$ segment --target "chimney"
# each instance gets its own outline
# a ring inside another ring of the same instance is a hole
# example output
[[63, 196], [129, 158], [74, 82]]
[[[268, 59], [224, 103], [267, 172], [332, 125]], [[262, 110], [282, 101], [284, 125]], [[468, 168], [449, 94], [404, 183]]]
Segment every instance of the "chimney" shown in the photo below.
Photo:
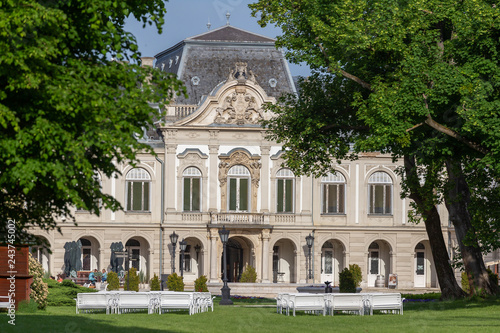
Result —
[[147, 67], [153, 67], [153, 63], [155, 59], [154, 57], [141, 57], [141, 62], [143, 67], [149, 66]]

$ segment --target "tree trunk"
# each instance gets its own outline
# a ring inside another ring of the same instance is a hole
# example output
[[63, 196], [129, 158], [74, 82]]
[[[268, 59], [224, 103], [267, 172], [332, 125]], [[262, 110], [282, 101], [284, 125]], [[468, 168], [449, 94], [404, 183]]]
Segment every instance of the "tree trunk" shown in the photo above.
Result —
[[[447, 249], [445, 243], [442, 231], [440, 217], [435, 205], [425, 201], [432, 197], [432, 195], [424, 197], [419, 189], [419, 185], [418, 181], [408, 181], [408, 187], [410, 191], [409, 197], [414, 201], [422, 212], [429, 241], [436, 271], [442, 295], [441, 299], [450, 299], [463, 298], [465, 294], [458, 284], [453, 270], [451, 266]], [[414, 157], [404, 156], [405, 171], [408, 178], [418, 179]]]
[[[482, 291], [488, 294], [496, 294], [498, 287], [492, 284], [485, 266], [482, 253], [471, 222], [471, 217], [468, 208], [470, 201], [470, 191], [464, 175], [462, 169], [460, 161], [450, 159], [446, 161], [446, 167], [448, 175], [448, 186], [445, 201], [449, 213], [449, 217], [454, 226], [457, 239], [465, 270], [469, 278], [469, 281], [473, 280], [474, 288], [471, 288], [471, 293]], [[473, 235], [466, 241], [468, 234]]]

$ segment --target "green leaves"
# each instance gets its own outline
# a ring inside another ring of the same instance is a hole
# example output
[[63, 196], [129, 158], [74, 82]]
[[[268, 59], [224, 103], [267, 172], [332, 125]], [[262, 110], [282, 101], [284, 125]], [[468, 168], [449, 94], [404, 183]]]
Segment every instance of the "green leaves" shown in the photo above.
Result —
[[[150, 147], [137, 141], [132, 135], [153, 124], [153, 113], [149, 103], [164, 105], [181, 86], [179, 80], [153, 69], [109, 60], [109, 56], [124, 54], [139, 56], [133, 35], [123, 30], [125, 16], [131, 14], [160, 24], [165, 10], [163, 1], [152, 1], [137, 3], [102, 1], [70, 1], [40, 2], [28, 0], [1, 3], [0, 10], [0, 104], [0, 213], [4, 220], [14, 217], [21, 227], [17, 236], [19, 240], [31, 237], [23, 227], [30, 224], [46, 229], [57, 228], [55, 216], [70, 216], [74, 206], [99, 214], [99, 201], [107, 208], [115, 210], [121, 207], [117, 200], [102, 192], [95, 172], [106, 178], [119, 171], [115, 165], [122, 162], [134, 162], [138, 151], [151, 151]], [[0, 224], [0, 234], [5, 235], [5, 224]], [[147, 81], [151, 89], [141, 89]]]

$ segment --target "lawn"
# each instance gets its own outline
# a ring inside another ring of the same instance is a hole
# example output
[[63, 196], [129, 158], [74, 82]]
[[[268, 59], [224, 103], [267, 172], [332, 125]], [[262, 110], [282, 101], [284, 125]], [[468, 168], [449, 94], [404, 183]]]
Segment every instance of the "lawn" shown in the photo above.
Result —
[[0, 332], [69, 332], [73, 333], [106, 332], [257, 332], [289, 333], [298, 332], [406, 332], [500, 332], [500, 299], [490, 299], [486, 300], [445, 302], [405, 303], [404, 316], [389, 314], [377, 314], [373, 316], [338, 315], [326, 317], [300, 313], [295, 317], [276, 314], [275, 308], [269, 305], [274, 303], [267, 301], [259, 301], [235, 300], [235, 306], [220, 306], [216, 304], [214, 311], [189, 316], [187, 312], [175, 312], [163, 314], [132, 313], [119, 315], [93, 314], [83, 314], [75, 315], [75, 306], [50, 306], [44, 311], [37, 311], [33, 313], [16, 313], [16, 327], [7, 324], [8, 316], [4, 313], [0, 313]]

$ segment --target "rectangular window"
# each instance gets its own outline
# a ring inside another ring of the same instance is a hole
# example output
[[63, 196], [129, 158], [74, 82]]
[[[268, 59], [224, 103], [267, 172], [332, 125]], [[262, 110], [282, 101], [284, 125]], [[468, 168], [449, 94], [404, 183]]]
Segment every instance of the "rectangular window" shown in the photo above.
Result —
[[331, 214], [345, 214], [345, 184], [323, 184], [323, 213], [326, 214], [330, 213]]
[[149, 195], [150, 193], [150, 182], [128, 181], [127, 184], [127, 203], [126, 207], [128, 211], [149, 211], [150, 199]]
[[282, 213], [282, 212], [287, 213], [293, 213], [293, 179], [277, 179], [277, 212]]
[[370, 261], [370, 274], [379, 274], [379, 253], [377, 252], [371, 252]]
[[184, 178], [184, 194], [183, 201], [184, 199], [183, 210], [186, 211], [200, 211], [200, 178]]
[[369, 214], [392, 214], [392, 209], [391, 205], [392, 201], [392, 185], [386, 184], [388, 185], [375, 185], [369, 185]]

